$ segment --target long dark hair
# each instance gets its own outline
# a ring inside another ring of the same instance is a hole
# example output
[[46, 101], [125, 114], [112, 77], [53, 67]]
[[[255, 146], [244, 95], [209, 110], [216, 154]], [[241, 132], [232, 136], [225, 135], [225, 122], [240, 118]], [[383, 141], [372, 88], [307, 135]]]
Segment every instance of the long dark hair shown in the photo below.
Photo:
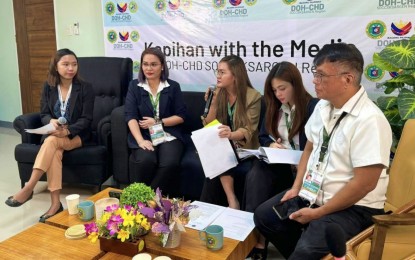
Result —
[[[58, 86], [61, 82], [61, 79], [59, 74], [57, 70], [57, 64], [61, 59], [64, 56], [69, 55], [73, 55], [76, 59], [77, 63], [78, 62], [78, 58], [74, 52], [66, 48], [57, 51], [53, 57], [51, 59], [48, 70], [47, 81], [49, 85], [54, 87]], [[79, 82], [82, 80], [79, 76], [79, 62], [78, 65], [77, 71], [73, 79], [74, 82]]]
[[306, 123], [307, 113], [307, 106], [312, 97], [309, 93], [305, 90], [300, 72], [294, 64], [284, 61], [274, 66], [269, 73], [266, 79], [264, 89], [264, 93], [267, 110], [266, 113], [266, 125], [265, 125], [267, 132], [278, 138], [279, 136], [278, 131], [279, 111], [282, 105], [282, 103], [276, 98], [271, 84], [273, 79], [277, 79], [291, 83], [293, 87], [293, 96], [295, 107], [295, 114], [290, 132], [288, 136], [289, 140], [290, 140], [303, 129]]
[[144, 56], [147, 54], [151, 54], [156, 56], [159, 60], [161, 64], [162, 68], [161, 74], [160, 76], [160, 80], [163, 81], [167, 80], [169, 76], [169, 71], [166, 63], [166, 59], [164, 54], [160, 49], [160, 48], [155, 47], [151, 47], [144, 50], [141, 55], [140, 66], [140, 68], [138, 76], [138, 80], [140, 83], [144, 83], [146, 79], [144, 74], [142, 65]]
[[[247, 93], [247, 88], [253, 88], [248, 76], [244, 61], [239, 57], [235, 55], [230, 55], [222, 58], [220, 61], [226, 63], [235, 79], [234, 85], [235, 84], [237, 93], [235, 117], [234, 118], [235, 126], [233, 131], [241, 127], [245, 127], [249, 125], [250, 121], [247, 115], [246, 99]], [[225, 90], [221, 89], [218, 94], [218, 105], [217, 118], [221, 123], [225, 123], [227, 120], [227, 114], [228, 116], [227, 107], [228, 95]]]

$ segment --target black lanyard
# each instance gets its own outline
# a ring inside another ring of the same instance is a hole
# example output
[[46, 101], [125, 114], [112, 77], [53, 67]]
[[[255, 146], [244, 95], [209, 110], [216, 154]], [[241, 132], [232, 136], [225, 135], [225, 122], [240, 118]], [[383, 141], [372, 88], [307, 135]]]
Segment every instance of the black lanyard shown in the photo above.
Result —
[[330, 134], [328, 134], [324, 126], [323, 127], [323, 142], [320, 150], [319, 157], [319, 163], [322, 163], [326, 154], [328, 149], [328, 145], [332, 135], [338, 125], [339, 125], [340, 121], [348, 114], [345, 112], [343, 112], [336, 122]]
[[[292, 126], [293, 118], [293, 114], [291, 110], [290, 115], [291, 121], [288, 120], [288, 113], [284, 112], [285, 116], [285, 120], [287, 129], [288, 136], [289, 136]], [[289, 143], [293, 150], [296, 150], [294, 141], [293, 140], [293, 139], [288, 138]]]

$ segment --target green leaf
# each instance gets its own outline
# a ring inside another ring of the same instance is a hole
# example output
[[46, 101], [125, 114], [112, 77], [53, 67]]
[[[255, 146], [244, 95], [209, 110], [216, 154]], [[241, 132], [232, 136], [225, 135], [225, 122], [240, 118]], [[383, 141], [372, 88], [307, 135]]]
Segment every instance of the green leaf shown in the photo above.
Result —
[[399, 40], [391, 43], [386, 46], [379, 54], [380, 58], [390, 63], [393, 67], [403, 69], [411, 69], [415, 68], [415, 41], [405, 39]]
[[399, 75], [395, 77], [389, 80], [388, 79], [388, 83], [400, 83], [412, 86], [415, 86], [415, 78], [411, 75]]
[[401, 116], [400, 116], [398, 108], [397, 107], [395, 108], [383, 111], [385, 116], [390, 124], [391, 126], [395, 126], [399, 125], [401, 120]]
[[392, 109], [390, 108], [396, 107], [397, 109], [397, 97], [392, 96], [390, 97], [382, 96], [377, 99], [377, 104], [378, 106], [382, 111]]
[[403, 120], [406, 120], [411, 118], [415, 118], [415, 92], [404, 88], [400, 92], [398, 96], [398, 102], [397, 100], [400, 115]]
[[379, 53], [374, 53], [373, 56], [373, 63], [378, 67], [383, 70], [390, 71], [390, 72], [394, 72], [399, 70], [399, 68], [393, 66], [388, 60], [381, 57], [380, 57]]

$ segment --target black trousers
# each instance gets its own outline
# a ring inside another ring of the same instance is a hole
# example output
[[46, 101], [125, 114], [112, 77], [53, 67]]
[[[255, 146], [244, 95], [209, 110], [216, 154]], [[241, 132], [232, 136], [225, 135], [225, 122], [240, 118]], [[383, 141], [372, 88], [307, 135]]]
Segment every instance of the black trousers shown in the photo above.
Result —
[[163, 143], [154, 147], [154, 151], [145, 150], [140, 148], [138, 149], [133, 149], [130, 158], [130, 182], [141, 182], [151, 186], [154, 190], [158, 187], [163, 191], [163, 195], [169, 195], [173, 196], [178, 195], [180, 188], [180, 163], [184, 147], [183, 143], [177, 139], [172, 141]]
[[373, 224], [371, 216], [384, 214], [384, 209], [375, 209], [356, 205], [348, 208], [322, 217], [322, 218], [311, 221], [308, 225], [303, 225], [298, 222], [291, 220], [280, 220], [272, 208], [273, 205], [279, 203], [286, 190], [263, 203], [255, 210], [254, 216], [254, 220], [256, 227], [265, 238], [273, 244], [286, 259], [320, 259], [330, 252], [325, 239], [325, 229], [328, 223], [336, 223], [344, 230], [346, 239], [348, 240]]
[[246, 211], [253, 212], [262, 203], [279, 193], [289, 188], [293, 185], [294, 178], [290, 164], [268, 164], [256, 158], [253, 161], [253, 165], [251, 169], [247, 174], [245, 184], [245, 189], [243, 203]]
[[[204, 184], [201, 195], [200, 201], [223, 206], [228, 206], [227, 198], [221, 183], [219, 176], [212, 179], [206, 178]], [[231, 175], [234, 179], [234, 185], [235, 193], [239, 201], [242, 201], [244, 191], [245, 181], [245, 177], [248, 172], [252, 166], [252, 159], [248, 159], [242, 161], [235, 167], [222, 174], [225, 175]]]

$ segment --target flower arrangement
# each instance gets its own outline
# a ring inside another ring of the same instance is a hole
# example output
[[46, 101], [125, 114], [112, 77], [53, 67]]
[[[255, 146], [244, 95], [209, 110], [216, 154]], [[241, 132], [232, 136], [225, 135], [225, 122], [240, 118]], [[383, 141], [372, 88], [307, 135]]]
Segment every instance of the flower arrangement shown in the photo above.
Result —
[[95, 222], [84, 224], [86, 233], [91, 242], [95, 243], [98, 237], [113, 238], [121, 240], [121, 242], [128, 241], [134, 242], [139, 237], [149, 232], [151, 226], [146, 217], [133, 207], [127, 205], [122, 208], [115, 204], [106, 208], [100, 219]]
[[143, 215], [147, 217], [152, 226], [151, 231], [160, 237], [160, 241], [164, 247], [165, 246], [168, 238], [171, 233], [175, 231], [185, 232], [184, 225], [186, 225], [190, 220], [189, 216], [190, 210], [198, 206], [190, 205], [190, 201], [184, 201], [180, 199], [163, 199], [161, 192], [159, 188], [157, 188], [156, 193], [154, 200], [149, 201], [147, 206], [143, 203], [138, 202], [138, 209]]

